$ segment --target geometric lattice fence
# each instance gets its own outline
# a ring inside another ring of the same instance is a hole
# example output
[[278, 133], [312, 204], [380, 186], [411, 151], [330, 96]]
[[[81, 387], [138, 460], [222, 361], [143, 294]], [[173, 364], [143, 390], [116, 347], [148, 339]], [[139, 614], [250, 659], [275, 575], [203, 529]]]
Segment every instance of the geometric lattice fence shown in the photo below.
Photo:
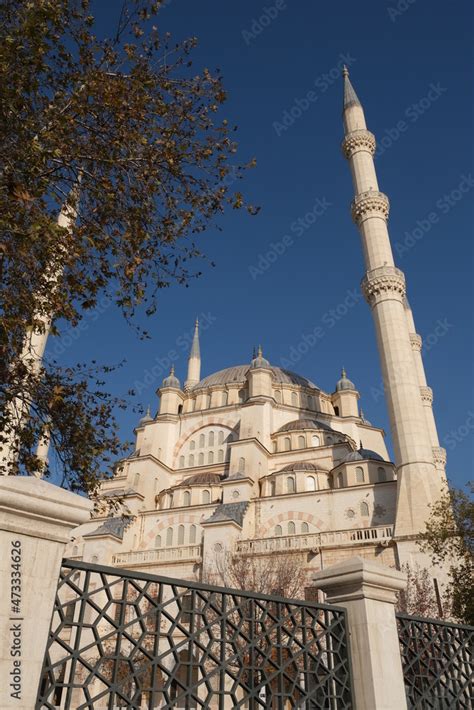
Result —
[[339, 710], [353, 708], [345, 612], [343, 608], [284, 599], [66, 560], [62, 567], [36, 709], [63, 707], [67, 710], [130, 708], [250, 708], [295, 708]]
[[474, 706], [473, 677], [473, 666], [474, 628], [466, 626], [397, 614], [402, 663], [409, 710], [456, 710], [460, 709], [471, 710]]

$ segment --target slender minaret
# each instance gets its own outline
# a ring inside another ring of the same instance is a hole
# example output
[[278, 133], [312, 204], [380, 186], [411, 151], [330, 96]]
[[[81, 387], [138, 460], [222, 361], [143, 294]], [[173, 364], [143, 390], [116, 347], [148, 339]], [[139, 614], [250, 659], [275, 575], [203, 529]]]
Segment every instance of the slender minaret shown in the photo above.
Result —
[[[29, 328], [26, 333], [22, 351], [20, 357], [26, 369], [33, 373], [37, 373], [41, 366], [52, 323], [52, 314], [36, 313], [36, 319], [41, 325], [36, 328]], [[18, 432], [24, 425], [28, 416], [29, 408], [26, 403], [27, 397], [16, 397], [10, 405], [10, 419], [14, 422], [14, 426], [7, 431], [6, 441], [0, 445], [0, 462], [2, 466], [1, 473], [5, 474], [9, 471], [14, 474], [16, 461], [18, 457]], [[78, 186], [72, 188], [70, 198], [65, 202], [57, 219], [58, 225], [66, 230], [71, 231], [77, 216]], [[42, 462], [44, 468], [47, 462], [50, 438], [47, 426], [39, 441], [36, 455]], [[51, 289], [57, 288], [63, 271], [59, 269], [45, 274], [48, 285]]]
[[186, 390], [190, 389], [200, 381], [201, 359], [200, 355], [199, 334], [199, 321], [196, 319], [193, 339], [188, 362], [188, 371], [187, 378], [184, 384]]
[[379, 191], [373, 157], [376, 145], [375, 138], [367, 129], [363, 109], [349, 79], [348, 70], [344, 68], [344, 99], [343, 116], [345, 136], [342, 147], [351, 169], [355, 195], [352, 205], [352, 216], [360, 231], [366, 268], [366, 274], [362, 282], [362, 291], [372, 310], [375, 326], [393, 442], [398, 484], [395, 535], [398, 539], [408, 538], [422, 531], [429, 512], [427, 507], [438, 496], [443, 476], [440, 470], [434, 466], [439, 448], [434, 422], [428, 423], [427, 409], [424, 405], [427, 389], [422, 366], [419, 336], [415, 338], [414, 326], [409, 320], [406, 305], [406, 290], [404, 273], [395, 267], [387, 226], [389, 202], [385, 194]]

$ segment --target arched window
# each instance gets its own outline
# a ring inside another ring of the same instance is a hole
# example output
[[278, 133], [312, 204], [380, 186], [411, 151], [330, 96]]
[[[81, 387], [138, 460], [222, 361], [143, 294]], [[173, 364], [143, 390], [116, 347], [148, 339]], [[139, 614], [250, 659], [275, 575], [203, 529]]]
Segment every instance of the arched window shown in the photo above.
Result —
[[225, 390], [222, 394], [222, 406], [226, 406], [228, 403], [228, 392], [226, 391]]
[[288, 477], [286, 482], [287, 486], [287, 492], [290, 493], [294, 493], [296, 489], [295, 483], [295, 479], [292, 477]]
[[199, 447], [202, 448], [205, 446], [205, 435], [203, 434], [201, 434], [199, 438]]
[[194, 524], [190, 526], [189, 539], [189, 543], [191, 544], [195, 544], [196, 542], [196, 527]]
[[301, 532], [302, 534], [306, 534], [309, 533], [309, 526], [307, 522], [303, 522], [301, 525]]
[[203, 401], [203, 409], [205, 409], [210, 408], [211, 400], [211, 396], [208, 394], [204, 396]]
[[274, 532], [275, 536], [281, 536], [282, 534], [282, 529], [281, 525], [276, 525], [275, 530]]
[[337, 477], [337, 482], [338, 488], [342, 488], [343, 486], [343, 474], [341, 473], [339, 473]]
[[291, 395], [291, 402], [292, 406], [297, 406], [298, 404], [298, 396], [296, 392], [292, 392]]
[[194, 465], [194, 456], [192, 453], [189, 457], [188, 464], [189, 467], [193, 467]]
[[205, 454], [201, 453], [199, 455], [199, 464], [200, 466], [204, 465], [204, 455]]
[[245, 400], [245, 391], [244, 389], [240, 389], [238, 393], [238, 397], [239, 403], [243, 403]]
[[291, 449], [291, 441], [290, 437], [285, 437], [284, 442], [284, 450], [286, 451], [290, 451]]
[[169, 493], [168, 502], [168, 507], [171, 508], [173, 507], [174, 499], [173, 493]]
[[295, 523], [292, 521], [291, 520], [288, 524], [288, 534], [291, 535], [295, 534], [296, 530]]
[[178, 535], [177, 544], [180, 545], [184, 544], [184, 534], [185, 530], [184, 525], [179, 525], [178, 530]]
[[360, 512], [361, 516], [366, 517], [370, 516], [369, 515], [369, 509], [368, 505], [364, 500], [360, 505]]
[[218, 436], [218, 444], [221, 445], [224, 443], [224, 433], [223, 431], [219, 431]]
[[208, 455], [208, 462], [209, 464], [213, 464], [214, 462], [214, 454], [211, 450]]
[[316, 491], [316, 481], [314, 477], [309, 475], [306, 479], [306, 490], [309, 491]]
[[381, 483], [382, 482], [386, 481], [386, 472], [384, 468], [382, 467], [378, 467], [378, 479]]
[[275, 480], [271, 480], [270, 483], [270, 496], [275, 496], [276, 488], [276, 484]]
[[320, 437], [317, 435], [313, 435], [312, 438], [312, 446], [315, 447], [319, 447], [320, 445]]
[[179, 459], [179, 467], [182, 468], [184, 467], [185, 463], [185, 459], [184, 455], [181, 455]]
[[191, 495], [190, 491], [185, 491], [183, 495], [183, 506], [190, 506], [191, 504]]
[[156, 535], [155, 540], [155, 548], [160, 548], [162, 544], [162, 542], [161, 535]]
[[308, 405], [308, 409], [313, 410], [314, 408], [314, 399], [312, 395], [308, 395], [307, 399]]
[[204, 490], [202, 493], [202, 503], [205, 504], [209, 504], [211, 499], [210, 493], [209, 490]]
[[280, 404], [282, 400], [281, 393], [281, 391], [279, 390], [275, 390], [275, 399], [278, 404]]
[[195, 410], [195, 406], [196, 402], [195, 398], [193, 398], [190, 400], [189, 411], [192, 412]]
[[211, 431], [209, 434], [209, 439], [208, 437], [209, 445], [210, 446], [214, 446], [214, 440], [215, 436], [214, 431]]
[[78, 547], [79, 546], [75, 545], [72, 550], [72, 556], [74, 557], [78, 555]]
[[244, 473], [245, 471], [245, 459], [244, 457], [240, 457], [239, 460], [238, 469], [239, 473]]
[[138, 487], [140, 479], [140, 474], [138, 473], [136, 473], [134, 477], [133, 485], [134, 487]]
[[337, 406], [335, 406], [334, 409], [335, 415], [339, 417], [340, 415], [339, 407]]
[[173, 530], [170, 526], [167, 530], [166, 537], [166, 545], [168, 546], [172, 546], [173, 542]]
[[273, 451], [273, 453], [277, 453], [277, 442], [275, 441], [274, 440], [272, 445]]
[[301, 435], [298, 438], [298, 448], [305, 448], [306, 446], [306, 441], [305, 436]]
[[195, 450], [196, 444], [195, 440], [191, 440], [190, 445], [190, 449], [191, 451]]
[[224, 458], [224, 453], [222, 449], [219, 449], [218, 452], [218, 463], [223, 462]]
[[359, 483], [363, 483], [365, 479], [364, 471], [362, 467], [358, 466], [357, 468], [356, 466], [356, 482]]

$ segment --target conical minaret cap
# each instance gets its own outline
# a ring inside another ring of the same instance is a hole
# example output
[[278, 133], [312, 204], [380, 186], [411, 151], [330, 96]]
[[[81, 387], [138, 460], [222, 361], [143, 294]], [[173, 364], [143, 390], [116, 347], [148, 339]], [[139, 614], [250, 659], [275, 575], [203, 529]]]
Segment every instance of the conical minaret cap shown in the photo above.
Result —
[[349, 72], [347, 66], [344, 66], [342, 74], [343, 76], [343, 111], [352, 106], [362, 106], [355, 91], [349, 78]]
[[200, 359], [200, 355], [199, 332], [199, 323], [198, 319], [196, 319], [193, 339], [189, 357], [189, 359], [194, 358]]

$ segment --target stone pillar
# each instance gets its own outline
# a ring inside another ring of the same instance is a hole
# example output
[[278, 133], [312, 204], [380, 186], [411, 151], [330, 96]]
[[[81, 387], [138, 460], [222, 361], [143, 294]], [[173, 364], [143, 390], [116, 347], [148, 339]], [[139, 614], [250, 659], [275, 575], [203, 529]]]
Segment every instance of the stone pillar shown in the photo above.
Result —
[[0, 707], [4, 710], [15, 708], [19, 710], [33, 710], [35, 705], [62, 557], [72, 529], [88, 520], [92, 506], [88, 499], [62, 489], [45, 481], [30, 477], [10, 477], [0, 477], [0, 673]]
[[347, 621], [352, 668], [355, 710], [406, 710], [407, 706], [394, 608], [397, 599], [395, 594], [406, 587], [406, 575], [393, 569], [355, 556], [350, 560], [317, 573], [313, 578], [315, 585], [326, 593], [327, 603], [345, 607], [347, 611]]

